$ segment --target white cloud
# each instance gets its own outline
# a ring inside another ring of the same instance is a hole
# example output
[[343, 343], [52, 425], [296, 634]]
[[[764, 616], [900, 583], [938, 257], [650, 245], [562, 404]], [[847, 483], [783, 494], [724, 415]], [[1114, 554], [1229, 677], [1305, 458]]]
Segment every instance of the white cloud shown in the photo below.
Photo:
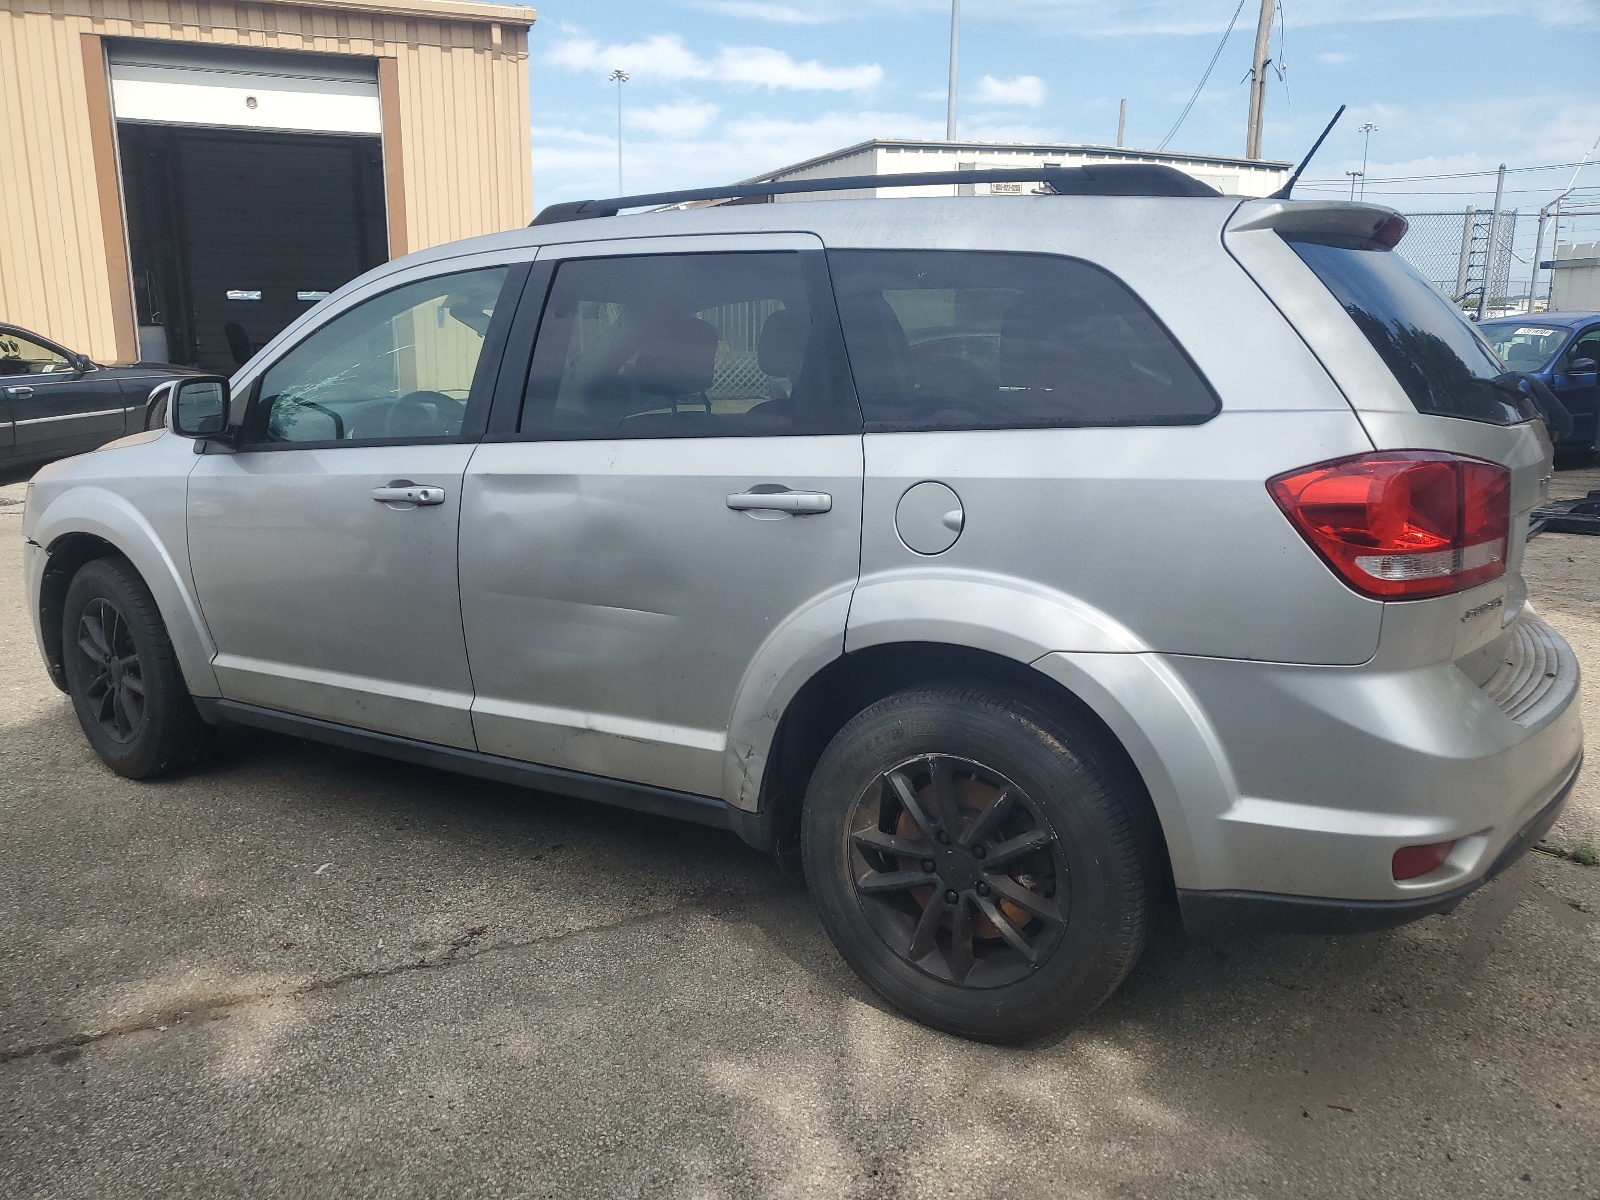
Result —
[[619, 67], [637, 78], [672, 81], [695, 80], [742, 84], [777, 89], [824, 91], [865, 91], [877, 85], [883, 77], [883, 68], [875, 62], [835, 68], [814, 60], [799, 62], [781, 50], [765, 47], [720, 47], [716, 56], [707, 60], [688, 48], [678, 34], [657, 34], [634, 43], [605, 45], [592, 38], [578, 37], [557, 44], [548, 55], [549, 61], [573, 70], [604, 72]]
[[786, 4], [765, 2], [765, 0], [702, 0], [691, 7], [732, 18], [764, 21], [779, 24], [807, 25], [828, 23], [835, 19], [834, 15], [813, 9], [800, 9]]
[[1336, 65], [1354, 61], [1355, 55], [1339, 52], [1323, 52], [1316, 55], [1317, 62]]
[[978, 80], [975, 99], [978, 104], [1013, 107], [1017, 106], [1038, 107], [1044, 102], [1047, 87], [1039, 76], [1023, 75], [1010, 79], [1001, 79], [991, 75], [985, 75]]
[[705, 131], [716, 119], [720, 110], [716, 104], [692, 101], [683, 101], [674, 103], [665, 103], [649, 108], [625, 111], [625, 124], [665, 137], [692, 137]]

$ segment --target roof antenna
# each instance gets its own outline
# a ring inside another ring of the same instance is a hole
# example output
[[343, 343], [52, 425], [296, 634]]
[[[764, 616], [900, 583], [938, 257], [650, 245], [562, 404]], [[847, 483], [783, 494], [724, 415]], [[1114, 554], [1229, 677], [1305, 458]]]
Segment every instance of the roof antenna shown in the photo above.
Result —
[[1270, 195], [1268, 199], [1286, 200], [1290, 199], [1292, 190], [1313, 157], [1346, 109], [1347, 105], [1341, 105], [1321, 134], [1282, 188]]

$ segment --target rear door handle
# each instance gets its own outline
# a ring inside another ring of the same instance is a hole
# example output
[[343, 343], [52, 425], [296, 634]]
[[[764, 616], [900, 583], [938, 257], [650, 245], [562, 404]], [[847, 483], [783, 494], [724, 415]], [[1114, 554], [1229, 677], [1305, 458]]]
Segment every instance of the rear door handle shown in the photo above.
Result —
[[773, 511], [805, 515], [828, 513], [832, 506], [831, 494], [822, 492], [787, 490], [755, 491], [730, 494], [726, 499], [727, 508], [737, 511]]
[[8, 397], [14, 399], [30, 399], [34, 394], [34, 388], [25, 386], [14, 386], [5, 388], [5, 392]]
[[445, 491], [442, 487], [427, 485], [417, 485], [401, 481], [397, 481], [388, 485], [372, 489], [371, 496], [376, 501], [387, 504], [438, 505], [443, 503], [446, 497]]

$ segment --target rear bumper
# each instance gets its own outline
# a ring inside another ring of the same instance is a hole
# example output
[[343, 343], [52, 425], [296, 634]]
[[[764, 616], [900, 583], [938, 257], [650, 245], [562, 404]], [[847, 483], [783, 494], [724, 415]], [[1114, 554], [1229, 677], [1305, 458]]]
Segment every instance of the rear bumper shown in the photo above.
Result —
[[[1186, 891], [1419, 904], [1448, 896], [1484, 877], [1503, 852], [1569, 785], [1583, 752], [1577, 659], [1556, 632], [1525, 610], [1499, 641], [1503, 667], [1479, 685], [1452, 661], [1420, 666], [1378, 665], [1338, 668], [1177, 658], [1167, 660], [1204, 718], [1223, 782], [1216, 797], [1184, 796], [1183, 808], [1195, 850], [1191, 863], [1174, 858], [1175, 885]], [[1392, 878], [1391, 856], [1403, 846], [1455, 842], [1447, 862], [1427, 875], [1398, 882]]]
[[1553, 799], [1511, 837], [1484, 873], [1468, 882], [1431, 895], [1397, 900], [1354, 900], [1242, 891], [1178, 889], [1177, 895], [1185, 928], [1193, 936], [1205, 938], [1252, 932], [1318, 934], [1350, 934], [1390, 929], [1433, 914], [1452, 911], [1462, 900], [1518, 860], [1548, 832], [1558, 818], [1577, 780], [1581, 758]]

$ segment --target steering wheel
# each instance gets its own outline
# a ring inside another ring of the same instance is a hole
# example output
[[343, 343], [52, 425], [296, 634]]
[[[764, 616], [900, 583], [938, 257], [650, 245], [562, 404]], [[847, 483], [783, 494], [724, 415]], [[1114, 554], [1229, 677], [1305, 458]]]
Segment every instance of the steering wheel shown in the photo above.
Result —
[[382, 436], [386, 438], [437, 436], [449, 433], [441, 419], [448, 405], [459, 405], [459, 401], [441, 392], [429, 390], [418, 390], [402, 396], [392, 404], [385, 416]]

